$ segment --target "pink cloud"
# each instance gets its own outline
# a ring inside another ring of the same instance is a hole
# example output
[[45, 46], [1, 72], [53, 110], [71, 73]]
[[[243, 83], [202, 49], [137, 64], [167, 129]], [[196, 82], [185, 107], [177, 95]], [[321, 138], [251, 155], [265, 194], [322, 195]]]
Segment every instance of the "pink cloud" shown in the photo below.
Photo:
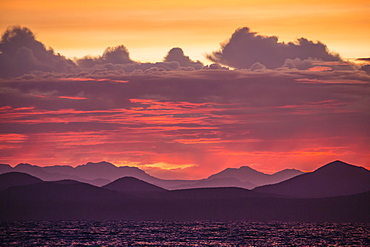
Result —
[[[10, 79], [1, 81], [2, 101], [0, 107], [1, 128], [0, 149], [1, 162], [14, 165], [21, 162], [27, 162], [42, 165], [67, 164], [73, 165], [104, 160], [119, 164], [129, 164], [141, 167], [155, 175], [171, 178], [201, 178], [226, 168], [250, 164], [262, 171], [274, 171], [288, 167], [309, 170], [335, 159], [342, 159], [348, 162], [369, 167], [369, 113], [370, 77], [361, 71], [329, 71], [325, 72], [284, 70], [280, 71], [214, 70], [166, 72], [162, 74], [131, 74], [85, 80], [66, 79]], [[161, 169], [159, 164], [166, 164], [166, 170]], [[173, 164], [173, 174], [167, 167]], [[41, 98], [34, 95], [46, 95]]]
[[333, 70], [332, 68], [324, 66], [317, 66], [310, 68], [307, 70], [312, 71], [329, 71]]

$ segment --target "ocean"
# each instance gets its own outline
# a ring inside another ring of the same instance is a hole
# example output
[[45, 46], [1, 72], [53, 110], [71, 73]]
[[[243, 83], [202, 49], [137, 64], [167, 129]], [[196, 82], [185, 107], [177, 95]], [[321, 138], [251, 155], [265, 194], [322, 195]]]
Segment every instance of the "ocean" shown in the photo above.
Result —
[[263, 222], [241, 221], [220, 222], [214, 221], [9, 221], [0, 223], [0, 246], [7, 246], [370, 246], [370, 223], [314, 223], [292, 222]]

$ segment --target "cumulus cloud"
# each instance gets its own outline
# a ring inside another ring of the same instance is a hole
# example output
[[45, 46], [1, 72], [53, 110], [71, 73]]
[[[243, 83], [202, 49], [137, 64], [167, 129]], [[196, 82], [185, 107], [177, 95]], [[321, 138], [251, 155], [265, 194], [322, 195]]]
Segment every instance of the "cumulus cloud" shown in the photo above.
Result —
[[203, 65], [200, 61], [193, 62], [188, 56], [185, 56], [183, 51], [181, 48], [175, 47], [176, 48], [172, 48], [165, 57], [164, 60], [164, 62], [174, 62], [172, 61], [178, 62], [181, 67], [192, 67], [195, 69], [200, 69], [204, 66]]
[[202, 68], [204, 69], [219, 70], [219, 69], [228, 70], [230, 69], [227, 67], [221, 66], [220, 64], [214, 63], [213, 64], [207, 65]]
[[257, 62], [253, 64], [250, 68], [251, 71], [260, 70], [265, 70], [266, 68], [264, 65], [258, 62]]
[[[123, 45], [118, 45], [120, 46], [106, 48], [102, 56], [96, 57], [86, 56], [82, 58], [77, 60], [77, 64], [83, 67], [91, 68], [97, 65], [103, 65], [108, 64], [112, 66], [114, 65], [121, 64], [127, 64], [136, 63], [130, 58], [128, 49]], [[116, 67], [111, 67], [112, 70]]]
[[3, 35], [0, 42], [0, 77], [17, 76], [36, 70], [47, 72], [71, 72], [76, 65], [70, 60], [59, 54], [56, 54], [51, 48], [47, 49], [44, 44], [36, 40], [34, 34], [26, 27], [14, 26], [8, 28]]
[[310, 58], [326, 61], [341, 61], [340, 56], [329, 52], [327, 47], [322, 42], [314, 42], [304, 38], [301, 38], [294, 42], [284, 43], [278, 42], [278, 37], [274, 36], [265, 36], [259, 35], [255, 32], [251, 32], [249, 28], [246, 27], [236, 30], [230, 39], [222, 45], [220, 50], [207, 55], [208, 59], [214, 62], [220, 63], [228, 66], [241, 69], [244, 68], [250, 68], [253, 64], [258, 63], [262, 64], [268, 68], [277, 68], [283, 66], [287, 58], [293, 60], [297, 58], [303, 60]]
[[315, 60], [311, 58], [307, 59], [303, 59], [303, 60], [299, 58], [294, 58], [296, 59], [286, 59], [282, 67], [293, 68], [299, 69], [302, 70], [306, 70], [312, 67]]
[[0, 77], [15, 77], [30, 73], [46, 72], [57, 73], [80, 73], [84, 72], [101, 74], [105, 72], [119, 74], [126, 72], [133, 72], [139, 70], [145, 71], [162, 70], [170, 71], [171, 70], [198, 70], [203, 68], [203, 64], [198, 61], [194, 61], [184, 54], [181, 48], [174, 48], [170, 50], [162, 62], [146, 63], [142, 63], [131, 59], [128, 49], [123, 45], [106, 48], [102, 55], [97, 57], [87, 56], [76, 60], [75, 63], [61, 55], [54, 52], [52, 48], [47, 48], [42, 42], [38, 41], [32, 31], [26, 27], [14, 26], [8, 28], [4, 33], [0, 42]]
[[180, 48], [175, 48], [171, 49], [165, 57], [163, 62], [147, 63], [136, 62], [129, 57], [129, 51], [125, 46], [121, 45], [120, 46], [107, 48], [104, 52], [102, 56], [97, 57], [93, 57], [87, 56], [83, 58], [76, 60], [78, 65], [84, 68], [91, 68], [98, 69], [100, 72], [102, 68], [107, 71], [118, 71], [131, 72], [140, 70], [141, 71], [158, 71], [165, 70], [167, 71], [184, 69], [191, 70], [198, 70], [203, 68], [203, 64], [198, 61], [195, 62], [187, 56], [185, 56], [183, 50]]
[[[150, 73], [154, 72], [184, 70], [188, 71], [206, 69], [229, 69], [224, 65], [236, 68], [244, 68], [254, 72], [274, 68], [281, 68], [323, 71], [352, 69], [352, 65], [341, 60], [339, 56], [328, 51], [325, 45], [319, 42], [316, 43], [303, 38], [286, 44], [278, 42], [278, 38], [274, 36], [270, 37], [258, 35], [247, 28], [238, 29], [227, 43], [223, 44], [221, 50], [208, 55], [207, 57], [216, 63], [205, 66], [199, 61], [195, 61], [186, 56], [181, 48], [177, 47], [170, 49], [161, 62], [147, 63], [141, 63], [130, 58], [129, 50], [124, 45], [120, 45], [106, 48], [102, 55], [94, 57], [88, 56], [78, 59], [74, 62], [55, 52], [36, 39], [34, 34], [27, 28], [15, 26], [6, 30], [0, 42], [0, 77], [8, 77], [21, 76], [25, 74], [36, 74], [42, 72], [56, 73], [77, 74], [104, 75], [117, 75], [127, 73]], [[366, 66], [361, 69], [367, 71]]]

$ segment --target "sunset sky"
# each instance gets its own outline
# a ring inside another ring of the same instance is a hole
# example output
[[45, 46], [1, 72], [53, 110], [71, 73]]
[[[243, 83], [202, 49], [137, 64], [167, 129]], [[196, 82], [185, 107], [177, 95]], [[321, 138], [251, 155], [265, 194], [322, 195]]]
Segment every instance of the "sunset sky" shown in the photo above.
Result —
[[0, 163], [15, 165], [22, 162], [38, 165], [79, 165], [89, 162], [107, 161], [119, 165], [136, 166], [159, 178], [200, 179], [227, 168], [246, 165], [263, 172], [270, 173], [289, 168], [311, 171], [327, 163], [337, 159], [370, 169], [370, 74], [370, 31], [370, 1], [238, 1], [234, 0], [196, 1], [112, 1], [55, 1], [5, 0], [0, 3], [0, 29], [3, 34], [0, 43]]
[[220, 42], [224, 42], [235, 29], [246, 26], [261, 34], [278, 36], [281, 41], [289, 42], [301, 37], [311, 40], [324, 42], [331, 50], [341, 54], [345, 58], [370, 57], [370, 50], [369, 45], [370, 35], [368, 31], [370, 22], [370, 2], [365, 0], [319, 0], [305, 1], [275, 0], [271, 1], [243, 0], [184, 1], [174, 0], [138, 0], [134, 1], [116, 0], [99, 1], [95, 0], [64, 1], [26, 0], [2, 0], [0, 6], [0, 29], [5, 30], [8, 26], [17, 24], [28, 27], [35, 32], [39, 40], [50, 46], [60, 53], [70, 58], [88, 55], [100, 55], [106, 47], [124, 44], [130, 51], [133, 59], [143, 62], [152, 62], [161, 60], [171, 47], [181, 47], [192, 59], [207, 62], [204, 57], [204, 53], [208, 53], [218, 48]]

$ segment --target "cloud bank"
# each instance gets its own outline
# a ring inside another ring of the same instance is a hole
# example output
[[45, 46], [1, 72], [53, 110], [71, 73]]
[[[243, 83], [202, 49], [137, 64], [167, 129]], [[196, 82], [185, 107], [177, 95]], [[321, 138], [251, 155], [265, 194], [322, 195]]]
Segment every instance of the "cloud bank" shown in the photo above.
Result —
[[[250, 32], [249, 28], [242, 28], [235, 31], [230, 40], [223, 44], [220, 50], [206, 56], [215, 64], [205, 66], [199, 61], [194, 61], [184, 54], [183, 50], [179, 47], [171, 48], [162, 61], [151, 63], [142, 63], [131, 58], [127, 47], [120, 45], [106, 48], [101, 56], [86, 56], [73, 61], [55, 52], [36, 39], [34, 34], [27, 27], [14, 26], [7, 29], [0, 40], [0, 77], [12, 77], [41, 72], [64, 73], [68, 74], [87, 73], [101, 74], [107, 71], [118, 74], [153, 70], [158, 71], [189, 70], [216, 69], [229, 67], [239, 69], [248, 69], [252, 71], [285, 68], [303, 70], [315, 69], [320, 70], [345, 70], [352, 69], [353, 65], [341, 60], [339, 55], [330, 53], [325, 45], [320, 42], [315, 42], [302, 38], [286, 44], [278, 42], [278, 38], [258, 35], [254, 32]], [[369, 71], [365, 66], [362, 70]]]
[[[272, 172], [286, 167], [310, 170], [333, 160], [339, 159], [369, 168], [370, 78], [366, 71], [353, 69], [349, 64], [339, 60], [325, 61], [314, 58], [284, 58], [282, 66], [276, 69], [269, 69], [266, 63], [255, 61], [246, 69], [229, 70], [218, 64], [203, 66], [200, 62], [191, 60], [180, 48], [172, 48], [160, 63], [139, 63], [130, 58], [127, 48], [122, 45], [106, 49], [102, 56], [78, 59], [75, 63], [45, 48], [28, 29], [17, 28], [6, 32], [1, 41], [1, 61], [5, 64], [5, 57], [26, 49], [30, 50], [32, 66], [26, 71], [16, 67], [28, 61], [29, 55], [9, 61], [9, 73], [2, 69], [0, 83], [0, 162], [14, 165], [25, 162], [41, 165], [79, 165], [91, 161], [96, 162], [104, 160], [120, 165], [132, 165], [141, 167], [155, 176], [166, 178], [202, 178], [228, 167], [251, 165], [258, 170]], [[275, 38], [270, 43], [279, 46]], [[260, 37], [263, 43], [270, 38]], [[45, 70], [40, 64], [49, 65]], [[63, 66], [59, 68], [58, 60]]]
[[[302, 71], [292, 70], [280, 71], [266, 70], [260, 71], [215, 69], [192, 71], [152, 71], [145, 73], [91, 75], [87, 77], [62, 78], [43, 75], [2, 80], [0, 91], [1, 95], [0, 162], [13, 164], [26, 162], [43, 165], [62, 164], [78, 165], [91, 161], [105, 160], [118, 164], [139, 166], [160, 177], [179, 178], [203, 177], [227, 167], [254, 164], [257, 169], [275, 171], [287, 166], [310, 170], [330, 160], [341, 159], [369, 167], [369, 147], [370, 77], [362, 71]], [[160, 163], [172, 164], [174, 169], [161, 169], [151, 165]], [[176, 168], [186, 164], [186, 168]]]

